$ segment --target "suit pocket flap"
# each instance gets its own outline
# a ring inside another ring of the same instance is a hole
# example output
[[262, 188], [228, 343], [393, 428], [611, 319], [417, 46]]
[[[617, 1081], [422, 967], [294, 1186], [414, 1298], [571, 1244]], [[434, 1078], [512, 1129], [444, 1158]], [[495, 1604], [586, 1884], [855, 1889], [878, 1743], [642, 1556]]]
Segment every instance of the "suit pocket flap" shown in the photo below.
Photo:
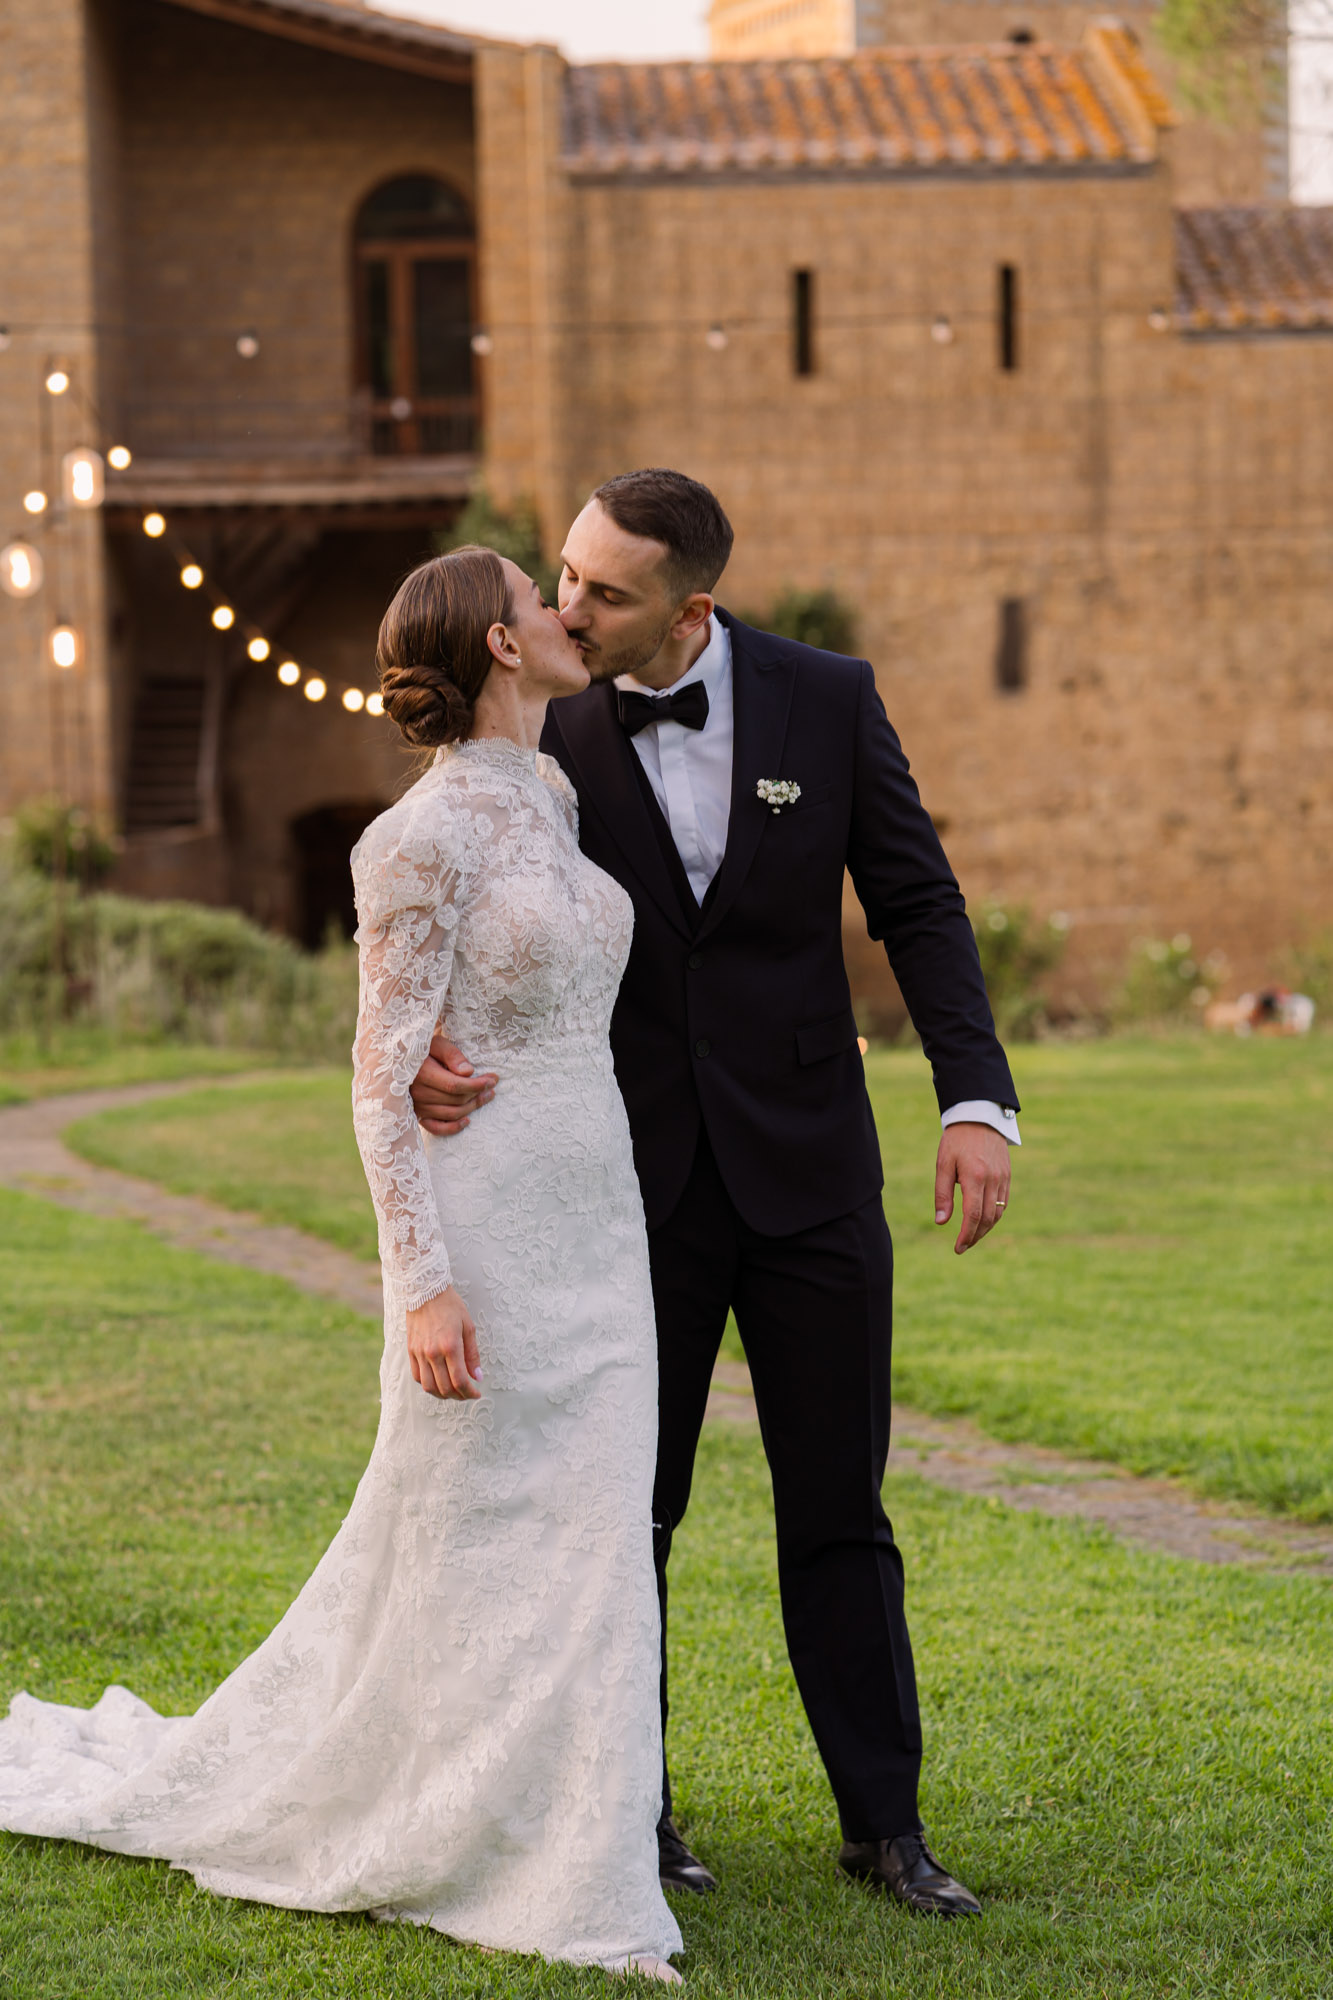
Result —
[[857, 1029], [855, 1017], [851, 1009], [847, 1008], [834, 1017], [796, 1029], [797, 1059], [801, 1065], [813, 1064], [854, 1047], [857, 1042]]

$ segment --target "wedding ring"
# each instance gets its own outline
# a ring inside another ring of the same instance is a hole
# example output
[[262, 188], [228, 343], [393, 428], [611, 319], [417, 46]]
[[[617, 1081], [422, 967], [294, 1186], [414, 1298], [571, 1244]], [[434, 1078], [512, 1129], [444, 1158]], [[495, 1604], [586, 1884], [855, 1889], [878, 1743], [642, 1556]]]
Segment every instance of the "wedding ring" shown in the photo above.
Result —
[[996, 1199], [995, 1205], [997, 1209], [1006, 1207], [1008, 1204], [1004, 1201]]

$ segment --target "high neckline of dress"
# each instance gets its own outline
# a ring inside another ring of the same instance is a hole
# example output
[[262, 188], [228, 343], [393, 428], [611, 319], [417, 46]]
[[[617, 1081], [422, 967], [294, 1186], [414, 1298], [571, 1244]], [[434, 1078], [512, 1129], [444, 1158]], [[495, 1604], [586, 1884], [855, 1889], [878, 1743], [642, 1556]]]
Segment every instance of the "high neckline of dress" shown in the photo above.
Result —
[[456, 755], [514, 772], [535, 774], [538, 751], [534, 748], [528, 748], [507, 737], [469, 738], [441, 748], [436, 761]]

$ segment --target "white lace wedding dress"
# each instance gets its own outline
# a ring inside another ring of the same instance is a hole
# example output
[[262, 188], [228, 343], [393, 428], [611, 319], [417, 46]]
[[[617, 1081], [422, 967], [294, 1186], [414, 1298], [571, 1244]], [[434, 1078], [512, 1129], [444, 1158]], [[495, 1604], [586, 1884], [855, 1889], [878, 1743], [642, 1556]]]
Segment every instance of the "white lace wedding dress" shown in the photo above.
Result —
[[[611, 1967], [633, 1953], [666, 1958], [682, 1941], [659, 1887], [655, 1829], [661, 1788], [658, 1634], [650, 1513], [656, 1425], [656, 1357], [645, 1231], [624, 1109], [613, 1075], [607, 1028], [632, 933], [629, 898], [578, 850], [574, 797], [557, 765], [494, 739], [451, 748], [364, 836], [354, 856], [363, 976], [354, 1091], [356, 1129], [377, 1209], [386, 1294], [381, 1421], [372, 1457], [344, 1524], [305, 1589], [273, 1633], [191, 1718], [164, 1718], [119, 1687], [86, 1712], [17, 1696], [0, 1732], [0, 1827], [169, 1860], [221, 1894], [314, 1911], [359, 1911], [431, 1925], [464, 1940]], [[472, 1404], [430, 1398], [410, 1378], [403, 1312], [456, 1283], [478, 1326], [484, 1396]], [[501, 1075], [496, 1098], [455, 1139], [428, 1140], [416, 1125], [406, 1091], [440, 1022], [475, 1061]]]

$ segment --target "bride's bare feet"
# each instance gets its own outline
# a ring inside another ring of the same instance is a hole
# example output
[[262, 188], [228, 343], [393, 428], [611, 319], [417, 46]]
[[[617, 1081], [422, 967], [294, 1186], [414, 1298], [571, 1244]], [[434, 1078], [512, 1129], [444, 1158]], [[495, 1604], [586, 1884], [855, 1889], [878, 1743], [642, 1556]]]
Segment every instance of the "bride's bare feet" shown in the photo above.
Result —
[[650, 1955], [633, 1955], [607, 1969], [615, 1976], [623, 1977], [632, 1972], [654, 1979], [669, 1985], [681, 1985], [685, 1983], [681, 1974], [666, 1960]]

